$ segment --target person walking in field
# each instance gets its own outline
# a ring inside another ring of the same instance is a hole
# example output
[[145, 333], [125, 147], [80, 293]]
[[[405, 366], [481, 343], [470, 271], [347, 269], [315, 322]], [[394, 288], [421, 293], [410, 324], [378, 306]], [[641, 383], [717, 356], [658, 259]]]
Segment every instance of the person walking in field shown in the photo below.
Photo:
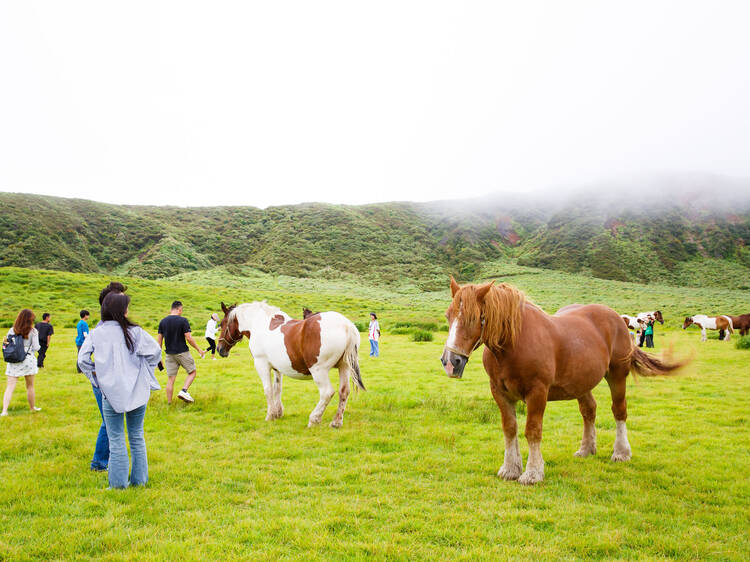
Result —
[[212, 358], [214, 360], [216, 360], [215, 354], [216, 348], [216, 344], [215, 337], [217, 330], [219, 319], [218, 313], [213, 313], [207, 323], [205, 333], [205, 337], [208, 342], [209, 346], [205, 351], [205, 353], [211, 352]]
[[2, 412], [0, 416], [7, 416], [10, 402], [15, 389], [18, 378], [24, 377], [26, 385], [28, 403], [31, 411], [35, 412], [42, 409], [35, 405], [34, 375], [38, 373], [37, 359], [33, 354], [40, 349], [38, 333], [34, 326], [35, 314], [29, 309], [23, 309], [18, 315], [3, 344], [8, 343], [8, 337], [16, 335], [22, 336], [24, 349], [26, 354], [23, 360], [19, 362], [7, 363], [6, 370], [7, 383], [3, 398]]
[[[77, 352], [79, 352], [86, 337], [88, 336], [89, 332], [88, 320], [90, 315], [88, 310], [80, 310], [80, 319], [76, 327], [77, 331], [77, 335], [75, 341]], [[81, 373], [80, 367], [76, 364], [77, 372]]]
[[[84, 342], [79, 353], [78, 362], [83, 372], [95, 387], [99, 388], [102, 396], [102, 411], [109, 443], [108, 477], [110, 488], [125, 488], [130, 485], [145, 485], [148, 480], [148, 461], [143, 427], [146, 408], [151, 392], [161, 388], [153, 372], [161, 357], [161, 348], [154, 338], [128, 318], [130, 297], [123, 293], [110, 291], [104, 298], [101, 310], [101, 322]], [[125, 422], [126, 422], [132, 462], [130, 466], [125, 438]]]
[[380, 329], [376, 314], [372, 311], [370, 314], [370, 320], [368, 334], [369, 339], [370, 343], [370, 357], [379, 357], [379, 349]]
[[158, 328], [158, 336], [157, 340], [160, 347], [164, 344], [166, 355], [164, 363], [166, 368], [168, 379], [166, 390], [167, 403], [171, 405], [173, 393], [174, 384], [180, 365], [188, 372], [183, 388], [178, 392], [178, 398], [189, 403], [195, 402], [188, 390], [196, 376], [196, 366], [188, 348], [188, 342], [200, 355], [202, 359], [206, 353], [197, 345], [191, 334], [191, 328], [188, 320], [182, 317], [183, 305], [180, 301], [174, 301], [171, 307], [170, 314], [160, 321]]
[[37, 365], [40, 369], [44, 367], [44, 361], [52, 336], [54, 333], [54, 329], [51, 323], [51, 317], [50, 313], [46, 312], [42, 316], [42, 321], [37, 323], [35, 327], [38, 333], [40, 348], [37, 357]]

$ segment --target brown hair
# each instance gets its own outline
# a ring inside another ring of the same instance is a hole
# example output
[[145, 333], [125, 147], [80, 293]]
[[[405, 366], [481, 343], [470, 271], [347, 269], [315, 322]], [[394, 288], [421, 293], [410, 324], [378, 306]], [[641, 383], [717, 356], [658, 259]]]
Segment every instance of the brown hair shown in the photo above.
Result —
[[23, 309], [18, 315], [14, 323], [13, 328], [14, 333], [21, 336], [25, 339], [27, 339], [32, 329], [35, 318], [35, 315], [31, 309]]
[[[482, 338], [485, 344], [502, 349], [512, 348], [515, 342], [516, 335], [521, 325], [521, 310], [527, 299], [523, 293], [510, 285], [503, 283], [490, 287], [482, 300], [478, 299], [477, 290], [481, 285], [468, 285], [461, 288], [461, 299], [463, 307], [464, 322], [473, 323], [484, 319], [483, 334]], [[452, 306], [456, 306], [457, 299], [454, 299]]]

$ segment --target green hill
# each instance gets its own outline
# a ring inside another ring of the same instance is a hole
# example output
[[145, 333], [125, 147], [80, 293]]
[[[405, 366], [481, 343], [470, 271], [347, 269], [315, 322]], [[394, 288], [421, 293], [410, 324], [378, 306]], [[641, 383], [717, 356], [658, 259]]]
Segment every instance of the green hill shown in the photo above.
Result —
[[87, 201], [0, 192], [0, 242], [3, 248], [0, 265], [50, 269], [88, 273], [110, 273], [155, 279], [221, 267], [236, 275], [247, 269], [289, 276], [332, 279], [348, 275], [387, 285], [414, 283], [425, 290], [440, 287], [447, 272], [465, 280], [476, 279], [484, 264], [498, 262], [579, 273], [605, 279], [693, 286], [750, 287], [750, 205], [744, 203], [716, 205], [714, 201], [697, 198], [663, 199], [643, 212], [641, 203], [606, 200], [600, 196], [579, 196], [566, 202], [492, 197], [472, 201], [425, 203], [391, 203], [356, 206], [308, 204], [260, 209], [249, 207], [217, 207], [191, 208], [112, 205]]

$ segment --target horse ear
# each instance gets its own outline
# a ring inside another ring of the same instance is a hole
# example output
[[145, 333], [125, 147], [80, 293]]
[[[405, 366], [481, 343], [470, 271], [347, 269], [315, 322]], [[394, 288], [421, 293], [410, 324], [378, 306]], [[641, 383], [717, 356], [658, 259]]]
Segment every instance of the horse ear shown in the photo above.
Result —
[[228, 313], [228, 309], [223, 301], [221, 303], [221, 308], [223, 312], [226, 315]]
[[450, 281], [450, 286], [453, 298], [460, 289], [459, 285], [455, 280], [453, 276], [451, 274]]
[[479, 301], [483, 301], [486, 295], [494, 284], [495, 282], [494, 280], [490, 282], [483, 285], [478, 288], [476, 292], [477, 294], [477, 298]]

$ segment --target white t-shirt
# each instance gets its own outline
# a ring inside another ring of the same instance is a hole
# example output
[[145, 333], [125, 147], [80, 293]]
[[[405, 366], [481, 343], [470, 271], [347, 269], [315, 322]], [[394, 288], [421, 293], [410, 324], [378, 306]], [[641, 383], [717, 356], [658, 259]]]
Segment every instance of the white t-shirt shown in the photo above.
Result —
[[205, 333], [205, 338], [215, 339], [215, 335], [217, 330], [217, 322], [211, 318], [207, 323]]
[[380, 332], [379, 324], [377, 320], [371, 320], [369, 326], [369, 339], [379, 342]]

